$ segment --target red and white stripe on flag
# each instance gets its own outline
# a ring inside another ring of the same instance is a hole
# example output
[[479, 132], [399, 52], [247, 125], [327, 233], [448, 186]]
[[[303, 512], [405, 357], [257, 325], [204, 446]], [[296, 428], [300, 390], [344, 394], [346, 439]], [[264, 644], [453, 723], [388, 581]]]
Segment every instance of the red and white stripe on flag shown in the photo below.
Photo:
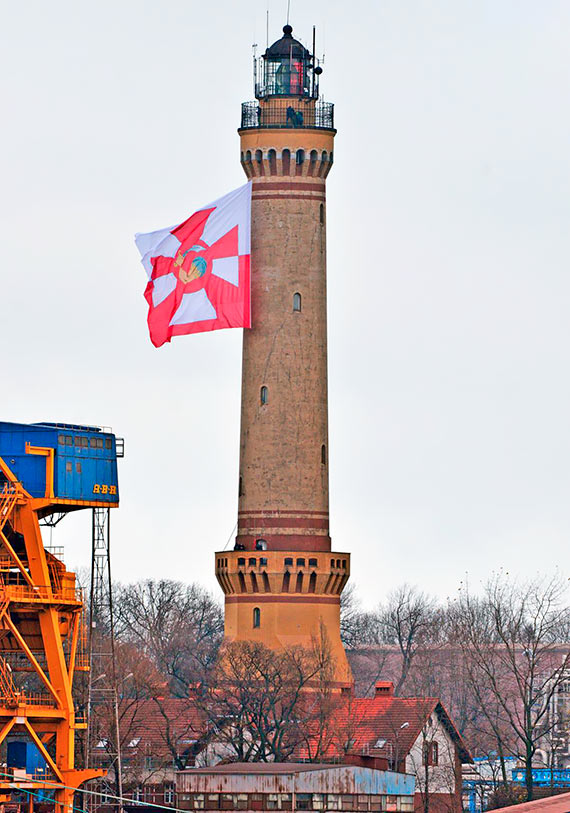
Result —
[[173, 336], [233, 327], [251, 328], [250, 281], [251, 181], [197, 211], [180, 225], [134, 236], [149, 280], [144, 294], [149, 306], [148, 321], [151, 341], [157, 347], [171, 340]]

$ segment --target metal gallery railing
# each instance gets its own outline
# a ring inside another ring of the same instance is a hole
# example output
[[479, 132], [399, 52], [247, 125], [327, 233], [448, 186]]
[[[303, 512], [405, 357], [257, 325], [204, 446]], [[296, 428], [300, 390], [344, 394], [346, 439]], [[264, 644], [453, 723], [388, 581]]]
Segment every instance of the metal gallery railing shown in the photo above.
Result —
[[320, 101], [305, 103], [295, 99], [273, 99], [268, 103], [256, 101], [242, 102], [241, 129], [288, 129], [334, 129], [334, 103]]

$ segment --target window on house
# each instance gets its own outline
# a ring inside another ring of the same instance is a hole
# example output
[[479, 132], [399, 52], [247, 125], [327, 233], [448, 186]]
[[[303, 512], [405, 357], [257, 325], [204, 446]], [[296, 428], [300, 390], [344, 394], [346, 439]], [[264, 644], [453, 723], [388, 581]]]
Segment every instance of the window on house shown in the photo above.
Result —
[[261, 405], [266, 405], [268, 402], [268, 389], [266, 386], [262, 386], [260, 392], [260, 401]]
[[66, 445], [68, 446], [72, 446], [73, 444], [73, 440], [72, 436], [67, 435], [66, 438]]
[[309, 559], [309, 566], [312, 567], [317, 567], [318, 563], [317, 559], [313, 558]]
[[81, 474], [82, 472], [82, 468], [81, 463], [80, 461], [76, 461], [76, 473]]
[[59, 435], [58, 437], [58, 441], [60, 445], [65, 445], [65, 435]]
[[251, 557], [253, 558], [249, 558], [249, 566], [256, 566], [256, 558], [255, 558]]
[[245, 558], [238, 558], [238, 566], [245, 566]]
[[303, 558], [298, 558], [296, 563], [298, 567], [304, 567], [306, 563], [305, 559]]
[[80, 447], [81, 445], [81, 437], [79, 436], [75, 436], [74, 440], [74, 444], [76, 447]]
[[438, 765], [438, 742], [425, 742], [423, 746], [423, 765], [433, 766]]
[[297, 292], [293, 294], [293, 311], [296, 312], [301, 312], [301, 294]]
[[260, 626], [260, 609], [256, 607], [253, 610], [253, 627], [255, 628], [259, 628]]
[[321, 463], [322, 465], [326, 465], [327, 460], [326, 447], [324, 444], [321, 447]]
[[174, 804], [174, 787], [171, 785], [166, 785], [164, 792], [164, 800], [165, 804]]
[[284, 563], [285, 567], [294, 565], [293, 564], [293, 559], [289, 557], [286, 557], [284, 561]]
[[112, 449], [112, 439], [110, 438], [106, 438], [105, 441], [105, 448], [108, 449]]
[[72, 471], [72, 461], [68, 460], [67, 462], [66, 460], [66, 471], [67, 473], [71, 473]]
[[259, 561], [259, 565], [262, 566], [267, 566], [268, 562], [267, 558], [261, 557], [260, 557]]

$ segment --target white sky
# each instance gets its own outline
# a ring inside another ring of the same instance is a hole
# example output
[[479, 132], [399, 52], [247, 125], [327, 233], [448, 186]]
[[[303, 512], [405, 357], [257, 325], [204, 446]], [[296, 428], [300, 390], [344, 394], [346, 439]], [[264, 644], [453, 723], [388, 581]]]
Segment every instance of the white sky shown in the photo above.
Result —
[[[473, 585], [499, 566], [523, 576], [568, 565], [570, 436], [569, 204], [570, 156], [569, 60], [570, 4], [565, 0], [352, 0], [291, 1], [293, 33], [310, 43], [312, 23], [317, 23], [317, 52], [327, 51], [321, 89], [336, 106], [335, 166], [328, 179], [328, 240], [331, 522], [334, 547], [352, 552], [353, 578], [367, 606], [373, 606], [394, 586], [407, 580], [443, 597], [454, 592], [467, 570]], [[224, 547], [235, 523], [237, 507], [241, 330], [184, 337], [157, 351], [147, 337], [143, 273], [132, 235], [183, 220], [198, 207], [243, 183], [237, 136], [241, 102], [252, 98], [251, 42], [265, 47], [265, 0], [201, 3], [178, 0], [39, 0], [16, 3], [3, 0], [0, 37], [1, 289], [0, 309], [2, 418], [17, 421], [47, 420], [107, 424], [126, 439], [126, 458], [120, 462], [121, 507], [112, 517], [114, 573], [121, 580], [157, 576], [200, 582], [215, 591], [214, 551]], [[68, 517], [54, 533], [73, 566], [89, 561], [90, 512]], [[287, 0], [270, 0], [270, 41], [279, 38]]]

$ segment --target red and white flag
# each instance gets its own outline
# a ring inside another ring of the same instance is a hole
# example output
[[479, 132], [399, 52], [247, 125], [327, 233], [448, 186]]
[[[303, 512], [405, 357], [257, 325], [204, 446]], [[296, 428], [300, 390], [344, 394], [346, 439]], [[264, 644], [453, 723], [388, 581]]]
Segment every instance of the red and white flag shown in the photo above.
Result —
[[151, 341], [157, 347], [179, 335], [233, 327], [251, 328], [250, 286], [250, 253], [251, 181], [198, 211], [177, 226], [134, 236], [149, 280], [144, 294], [149, 305], [148, 322]]

